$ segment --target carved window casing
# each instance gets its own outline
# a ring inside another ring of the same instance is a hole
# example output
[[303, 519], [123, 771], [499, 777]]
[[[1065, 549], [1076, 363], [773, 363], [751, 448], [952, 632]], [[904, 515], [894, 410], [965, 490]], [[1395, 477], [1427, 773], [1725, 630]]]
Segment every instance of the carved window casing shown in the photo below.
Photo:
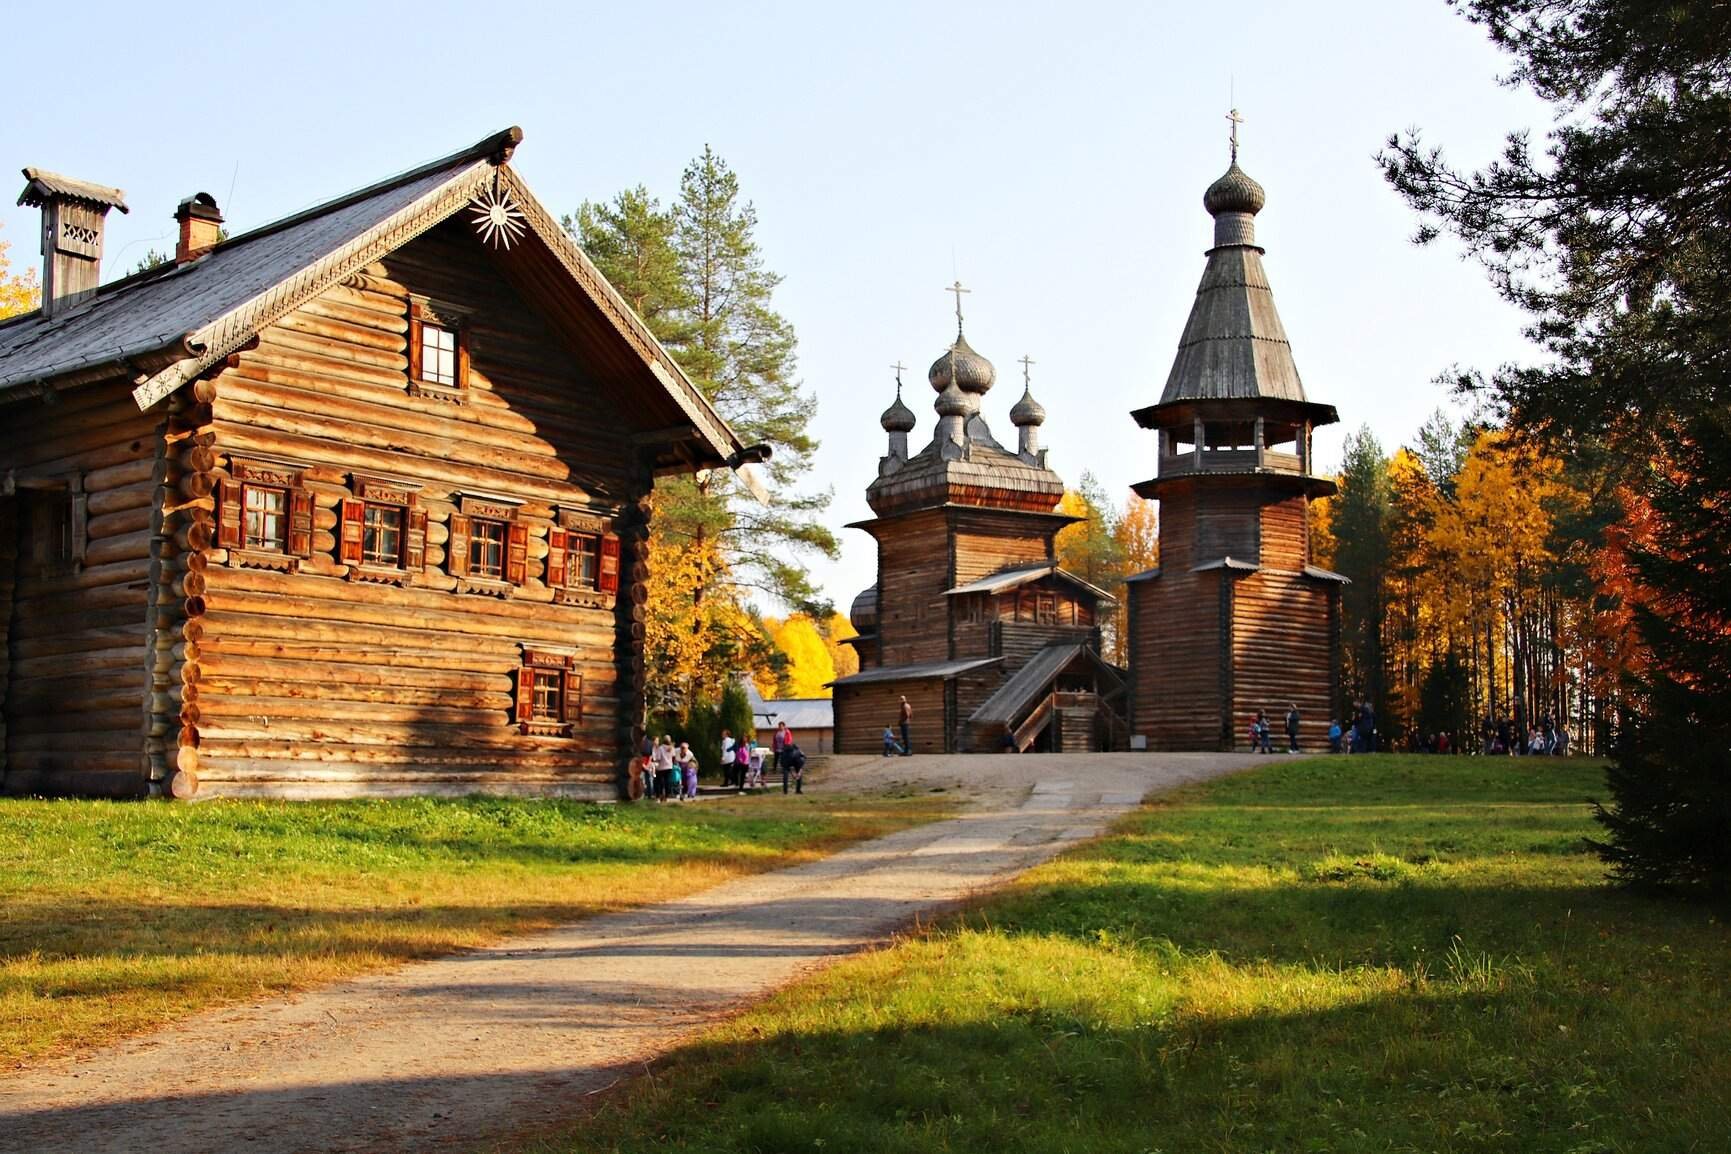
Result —
[[518, 671], [514, 708], [514, 718], [520, 733], [558, 737], [571, 737], [582, 716], [582, 677], [576, 670], [576, 656], [572, 652], [523, 645], [521, 666]]
[[519, 519], [518, 503], [505, 498], [463, 495], [458, 498], [458, 511], [450, 517], [447, 547], [447, 572], [457, 580], [457, 590], [507, 597], [527, 582], [529, 525]]
[[424, 570], [428, 515], [419, 505], [418, 487], [409, 483], [381, 480], [356, 474], [352, 479], [353, 496], [340, 501], [338, 560], [349, 566], [349, 579], [409, 585]]
[[608, 530], [608, 522], [603, 518], [573, 510], [560, 512], [559, 523], [549, 530], [546, 584], [555, 591], [555, 602], [609, 608], [615, 603], [619, 586], [621, 555], [621, 538]]
[[408, 365], [408, 390], [410, 394], [461, 404], [467, 403], [470, 368], [470, 324], [465, 311], [413, 295], [409, 301], [407, 342]]
[[305, 486], [302, 468], [289, 464], [235, 458], [230, 460], [229, 478], [219, 483], [216, 502], [218, 547], [227, 550], [229, 565], [295, 571], [313, 552], [314, 496]]

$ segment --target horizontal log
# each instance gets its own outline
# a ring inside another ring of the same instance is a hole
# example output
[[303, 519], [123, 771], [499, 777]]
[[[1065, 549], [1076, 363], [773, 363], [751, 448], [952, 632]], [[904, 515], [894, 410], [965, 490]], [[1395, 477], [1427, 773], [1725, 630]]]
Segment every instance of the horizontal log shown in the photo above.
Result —
[[[394, 349], [376, 348], [346, 338], [332, 339], [281, 325], [272, 325], [259, 333], [259, 353], [275, 356], [294, 355], [327, 363], [333, 362], [351, 370], [356, 367], [403, 375], [409, 367], [403, 341], [398, 339]], [[227, 395], [225, 385], [221, 395]]]
[[136, 603], [88, 611], [80, 610], [71, 619], [56, 612], [30, 613], [15, 613], [11, 628], [13, 641], [63, 635], [69, 632], [80, 632], [120, 627], [139, 623], [145, 614], [144, 598], [140, 592]]
[[387, 451], [354, 444], [350, 439], [251, 427], [243, 423], [224, 422], [224, 438], [231, 451], [262, 453], [298, 460], [319, 459], [343, 462], [352, 469], [408, 480], [438, 482], [477, 491], [504, 492], [559, 504], [590, 504], [591, 489], [571, 482], [481, 466], [459, 464], [461, 449], [453, 448], [453, 460], [433, 459], [406, 452]]
[[22, 752], [8, 759], [8, 770], [3, 779], [4, 793], [16, 795], [134, 798], [144, 796], [147, 784], [141, 756], [108, 754], [80, 755]]
[[458, 435], [464, 444], [484, 445], [507, 454], [522, 454], [534, 457], [556, 457], [556, 447], [550, 442], [522, 431], [496, 427], [492, 422], [475, 419], [475, 411], [464, 407], [404, 396], [404, 401], [417, 401], [426, 408], [418, 409], [408, 404], [388, 404], [369, 399], [358, 399], [327, 390], [317, 391], [252, 381], [239, 374], [225, 384], [224, 401], [319, 415], [350, 421], [380, 430], [400, 430], [445, 440]]
[[407, 332], [408, 322], [403, 313], [402, 303], [380, 295], [369, 295], [347, 290], [325, 293], [301, 306], [294, 315], [318, 318], [348, 327], [401, 336]]
[[518, 664], [515, 660], [466, 669], [434, 669], [395, 664], [388, 655], [379, 655], [376, 663], [356, 661], [352, 650], [347, 661], [308, 661], [234, 653], [224, 649], [214, 640], [200, 644], [196, 660], [205, 675], [235, 680], [252, 679], [283, 682], [326, 683], [339, 690], [344, 686], [364, 687], [397, 685], [427, 689], [469, 690], [509, 693], [513, 684], [511, 677]]
[[88, 518], [86, 527], [87, 537], [93, 541], [146, 530], [150, 527], [153, 510], [148, 507], [140, 507]]
[[87, 515], [94, 518], [137, 508], [147, 508], [152, 505], [154, 490], [151, 484], [147, 481], [112, 489], [88, 493], [86, 500]]
[[117, 685], [104, 681], [93, 684], [86, 680], [75, 683], [55, 679], [34, 681], [13, 685], [8, 695], [7, 708], [10, 713], [19, 716], [44, 713], [50, 716], [97, 713], [126, 709], [133, 709], [135, 723], [141, 717], [144, 695], [141, 684]]
[[141, 622], [129, 626], [50, 635], [45, 637], [17, 640], [10, 646], [12, 658], [19, 659], [48, 657], [56, 655], [107, 650], [134, 650], [142, 655], [147, 636], [146, 627]]
[[93, 494], [104, 491], [126, 488], [142, 483], [148, 483], [152, 480], [156, 463], [153, 454], [121, 461], [105, 467], [95, 468], [85, 474], [84, 485], [87, 492]]
[[[142, 755], [142, 711], [140, 702], [131, 709], [70, 715], [64, 719], [33, 716], [12, 719], [9, 723], [9, 752], [132, 752]], [[76, 716], [76, 729], [64, 728]]]
[[[480, 724], [390, 723], [288, 718], [272, 720], [268, 734], [261, 734], [255, 728], [226, 718], [200, 726], [201, 741], [243, 741], [263, 738], [318, 743], [333, 742], [343, 744], [500, 750], [536, 748], [575, 739], [522, 735], [501, 716], [492, 728]], [[201, 698], [201, 708], [209, 709], [210, 702]]]
[[131, 609], [130, 621], [142, 621], [146, 616], [148, 591], [141, 581], [124, 584], [103, 585], [84, 589], [68, 586], [42, 588], [33, 583], [17, 590], [14, 628], [42, 620], [57, 621], [62, 631], [104, 627], [126, 621], [95, 620], [95, 615], [117, 609]]
[[[512, 706], [514, 699], [510, 690], [496, 689], [492, 692], [443, 688], [420, 688], [397, 685], [364, 685], [235, 677], [207, 667], [207, 674], [196, 689], [200, 703], [208, 699], [226, 699], [235, 710], [243, 710], [247, 699], [296, 699], [312, 703], [349, 702], [415, 708], [445, 708], [479, 710], [505, 710]], [[494, 678], [496, 684], [509, 685], [508, 681]]]
[[201, 734], [233, 733], [238, 730], [268, 736], [288, 721], [317, 727], [338, 722], [352, 722], [369, 727], [405, 725], [418, 730], [434, 725], [465, 728], [509, 725], [506, 705], [490, 709], [440, 707], [431, 705], [400, 705], [363, 701], [324, 700], [290, 697], [240, 696], [210, 693], [207, 685], [198, 702]]
[[332, 310], [328, 307], [322, 310], [303, 308], [291, 312], [276, 322], [275, 328], [304, 337], [313, 338], [326, 347], [338, 348], [347, 345], [371, 351], [402, 355], [406, 348], [406, 320], [400, 330], [392, 331], [375, 326], [370, 320], [378, 314], [361, 314], [368, 319], [359, 325], [343, 317], [328, 315]]
[[281, 740], [244, 740], [211, 739], [199, 752], [201, 762], [212, 768], [254, 762], [262, 770], [281, 772], [316, 772], [319, 767], [347, 765], [379, 767], [410, 764], [431, 771], [477, 767], [488, 771], [527, 772], [601, 762], [610, 764], [619, 756], [618, 741], [611, 734], [590, 740], [566, 739], [540, 747], [509, 751], [491, 751], [479, 756], [459, 748], [407, 752], [376, 745], [362, 746], [328, 743], [312, 746]]
[[85, 565], [93, 567], [110, 563], [149, 557], [152, 534], [147, 528], [91, 542], [87, 545], [84, 557]]

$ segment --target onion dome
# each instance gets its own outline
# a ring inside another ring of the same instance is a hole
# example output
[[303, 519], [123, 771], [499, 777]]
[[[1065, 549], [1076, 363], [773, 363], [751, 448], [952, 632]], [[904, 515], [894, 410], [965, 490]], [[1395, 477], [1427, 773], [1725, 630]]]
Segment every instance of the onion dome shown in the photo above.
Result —
[[935, 403], [936, 412], [942, 417], [966, 417], [971, 413], [972, 407], [969, 396], [952, 380], [941, 391]]
[[880, 423], [885, 432], [908, 432], [914, 429], [916, 422], [916, 414], [903, 403], [899, 388], [896, 397], [891, 406], [884, 411], [880, 418]]
[[1226, 173], [1211, 184], [1204, 193], [1204, 207], [1214, 218], [1226, 213], [1257, 214], [1266, 204], [1266, 194], [1261, 185], [1244, 172], [1234, 159]]
[[1046, 418], [1046, 410], [1031, 395], [1031, 386], [1025, 386], [1023, 395], [1010, 411], [1010, 421], [1015, 427], [1038, 426], [1043, 424]]
[[991, 388], [995, 380], [995, 368], [989, 360], [972, 349], [959, 332], [956, 341], [932, 365], [928, 373], [928, 379], [934, 390], [941, 393], [952, 383], [965, 393], [983, 394]]
[[877, 625], [878, 593], [876, 584], [864, 590], [856, 596], [850, 608], [850, 622], [859, 633], [864, 634], [873, 632]]

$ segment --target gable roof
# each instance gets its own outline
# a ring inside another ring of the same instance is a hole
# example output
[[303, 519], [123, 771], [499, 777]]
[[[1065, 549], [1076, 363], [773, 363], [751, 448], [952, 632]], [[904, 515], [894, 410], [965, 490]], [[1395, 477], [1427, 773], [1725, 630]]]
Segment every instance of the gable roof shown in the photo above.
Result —
[[1109, 604], [1116, 604], [1116, 598], [1100, 588], [1050, 562], [1010, 567], [946, 591], [946, 596], [980, 593], [994, 593], [1032, 583], [1048, 576], [1079, 588]]
[[1079, 660], [1085, 661], [1095, 668], [1114, 671], [1114, 676], [1121, 677], [1123, 672], [1108, 665], [1090, 645], [1076, 643], [1054, 643], [1043, 648], [992, 693], [968, 718], [969, 725], [1005, 725], [1015, 723], [1042, 697], [1049, 691], [1055, 679]]
[[945, 680], [977, 668], [1002, 662], [1003, 656], [943, 661], [901, 666], [870, 668], [832, 681], [826, 686], [849, 685], [939, 678]]
[[47, 319], [38, 311], [0, 324], [0, 400], [124, 375], [134, 379], [136, 401], [147, 409], [244, 345], [258, 332], [302, 304], [463, 210], [482, 189], [496, 184], [523, 212], [528, 234], [498, 259], [502, 271], [528, 298], [546, 306], [554, 331], [581, 341], [611, 344], [602, 383], [625, 392], [662, 394], [652, 416], [690, 428], [699, 464], [738, 464], [760, 453], [744, 446], [640, 320], [506, 163], [523, 133], [511, 127], [466, 149], [223, 242], [194, 261], [149, 271], [103, 286], [90, 301]]

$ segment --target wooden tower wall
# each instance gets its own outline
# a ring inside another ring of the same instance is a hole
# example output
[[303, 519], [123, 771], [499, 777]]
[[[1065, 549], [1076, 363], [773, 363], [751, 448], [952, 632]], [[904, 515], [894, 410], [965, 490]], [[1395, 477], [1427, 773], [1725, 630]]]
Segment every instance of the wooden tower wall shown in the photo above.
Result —
[[[201, 796], [232, 794], [300, 796], [491, 791], [613, 796], [637, 707], [634, 604], [641, 604], [645, 530], [640, 503], [650, 481], [614, 408], [497, 269], [466, 227], [448, 223], [286, 317], [210, 379], [195, 383], [197, 408], [187, 421], [214, 434], [210, 453], [193, 462], [219, 494], [249, 460], [297, 465], [312, 499], [311, 554], [293, 572], [253, 566], [219, 546], [206, 512], [192, 511], [179, 527], [182, 620], [167, 679], [180, 702], [181, 767], [196, 766]], [[356, 475], [411, 486], [425, 520], [424, 561], [407, 586], [351, 579], [336, 553], [341, 502], [355, 495]], [[520, 502], [514, 520], [527, 528], [522, 582], [506, 597], [460, 590], [446, 556], [459, 501], [478, 496]], [[407, 389], [410, 293], [459, 309], [471, 342], [469, 397], [462, 405]], [[622, 540], [618, 597], [588, 597], [589, 604], [556, 603], [546, 566], [556, 515], [601, 519]], [[569, 737], [523, 733], [516, 720], [518, 680], [526, 645], [564, 653], [582, 689]]]
[[944, 661], [949, 658], [947, 589], [951, 588], [952, 563], [948, 527], [943, 509], [915, 512], [880, 525], [876, 533], [879, 545], [879, 660], [884, 667]]
[[[1161, 576], [1132, 585], [1132, 733], [1145, 734], [1155, 749], [1248, 748], [1248, 727], [1258, 710], [1265, 710], [1282, 746], [1286, 708], [1296, 702], [1302, 717], [1301, 740], [1312, 750], [1324, 743], [1334, 701], [1339, 593], [1332, 583], [1301, 574], [1310, 561], [1305, 497], [1250, 489], [1202, 490], [1172, 494], [1162, 500]], [[1235, 547], [1226, 550], [1237, 560], [1261, 565], [1256, 573], [1215, 568], [1192, 573], [1194, 567], [1221, 558], [1222, 522], [1211, 518], [1239, 518], [1256, 517], [1256, 550], [1248, 556]]]
[[[118, 381], [69, 391], [49, 404], [26, 398], [0, 407], [0, 467], [13, 470], [17, 494], [0, 499], [0, 520], [0, 621], [4, 621], [4, 670], [0, 675], [4, 720], [3, 791], [8, 792], [140, 797], [148, 789], [147, 741], [160, 749], [173, 732], [152, 732], [146, 713], [147, 668], [154, 660], [148, 609], [151, 599], [153, 506], [165, 478], [160, 457], [162, 412], [141, 413], [131, 399], [129, 382]], [[73, 558], [43, 568], [33, 560], [27, 511], [45, 491], [69, 503]]]

